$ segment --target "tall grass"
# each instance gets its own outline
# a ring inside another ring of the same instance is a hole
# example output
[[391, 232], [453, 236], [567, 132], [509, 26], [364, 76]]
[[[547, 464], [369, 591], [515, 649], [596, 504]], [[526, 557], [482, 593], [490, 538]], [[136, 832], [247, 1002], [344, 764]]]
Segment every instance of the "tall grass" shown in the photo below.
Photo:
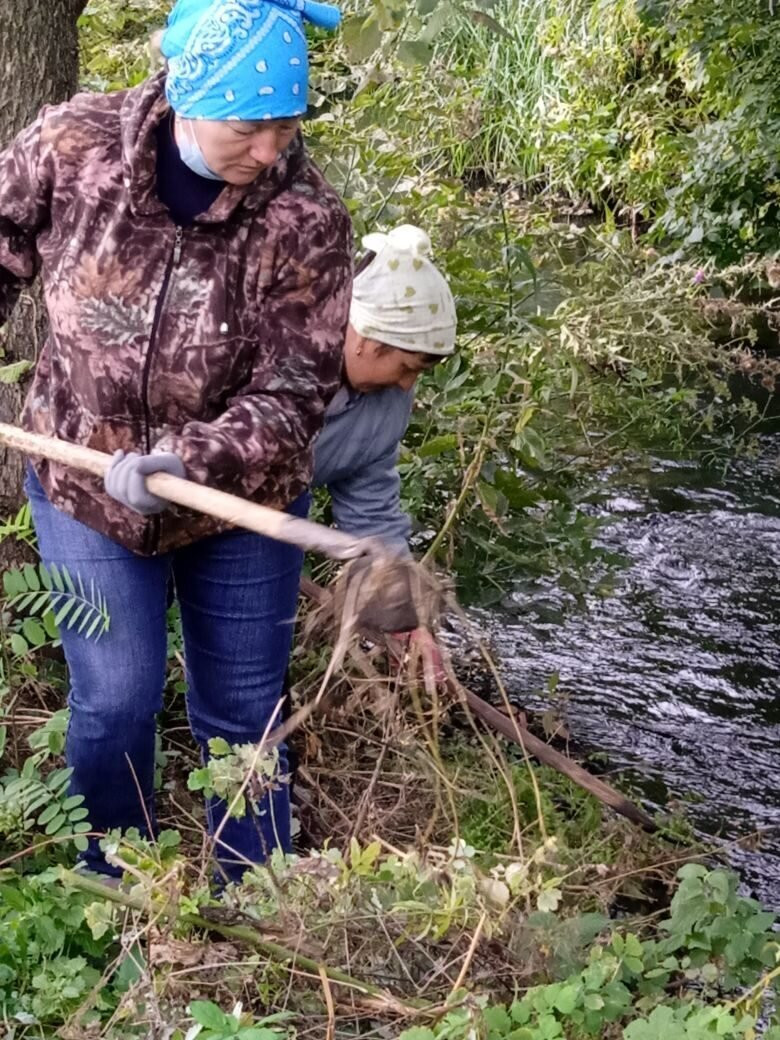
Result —
[[477, 170], [497, 178], [509, 171], [530, 185], [544, 176], [544, 161], [534, 144], [539, 113], [558, 92], [558, 74], [545, 40], [545, 32], [551, 6], [548, 0], [502, 0], [489, 18], [454, 7], [451, 27], [438, 40], [434, 60], [447, 66], [471, 94], [475, 108], [471, 133], [464, 133], [451, 144], [448, 159], [453, 173], [460, 176]]

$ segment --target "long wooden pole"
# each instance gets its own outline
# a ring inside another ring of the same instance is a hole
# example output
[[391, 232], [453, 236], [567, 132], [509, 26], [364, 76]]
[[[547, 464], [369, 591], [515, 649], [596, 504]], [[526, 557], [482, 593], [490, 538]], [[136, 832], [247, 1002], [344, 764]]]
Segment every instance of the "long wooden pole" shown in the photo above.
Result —
[[[147, 488], [153, 493], [166, 500], [209, 515], [225, 522], [289, 544], [343, 561], [366, 555], [382, 555], [381, 541], [369, 538], [357, 538], [317, 523], [292, 516], [284, 512], [250, 502], [230, 494], [164, 473], [158, 473], [146, 477]], [[102, 478], [113, 461], [110, 455], [64, 441], [24, 431], [7, 424], [0, 424], [0, 442], [29, 455], [42, 457], [89, 472]]]

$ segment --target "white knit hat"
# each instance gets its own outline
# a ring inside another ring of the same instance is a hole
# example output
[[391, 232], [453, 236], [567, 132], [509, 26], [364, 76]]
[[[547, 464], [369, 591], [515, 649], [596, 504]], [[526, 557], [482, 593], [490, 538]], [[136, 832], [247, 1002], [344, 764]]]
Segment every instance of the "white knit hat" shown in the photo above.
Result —
[[352, 326], [360, 335], [400, 349], [434, 355], [447, 356], [454, 353], [457, 318], [454, 300], [447, 281], [430, 260], [431, 243], [427, 233], [412, 225], [402, 225], [387, 233], [371, 233], [362, 239], [363, 247], [377, 254], [374, 260], [354, 280], [350, 319]]

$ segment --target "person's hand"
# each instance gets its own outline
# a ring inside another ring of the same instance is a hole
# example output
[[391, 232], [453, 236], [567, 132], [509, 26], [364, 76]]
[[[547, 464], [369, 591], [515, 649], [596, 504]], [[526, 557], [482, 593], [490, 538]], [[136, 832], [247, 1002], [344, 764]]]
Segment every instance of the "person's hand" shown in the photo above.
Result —
[[441, 649], [432, 633], [426, 627], [419, 627], [410, 631], [393, 633], [387, 637], [390, 657], [399, 668], [408, 660], [412, 661], [423, 674], [429, 674], [437, 686], [445, 686], [448, 677]]
[[127, 507], [143, 515], [153, 515], [166, 509], [170, 503], [146, 490], [146, 477], [154, 473], [163, 472], [182, 478], [186, 476], [184, 465], [177, 455], [163, 452], [155, 454], [145, 455], [118, 450], [114, 454], [111, 465], [105, 476], [105, 488], [109, 495]]

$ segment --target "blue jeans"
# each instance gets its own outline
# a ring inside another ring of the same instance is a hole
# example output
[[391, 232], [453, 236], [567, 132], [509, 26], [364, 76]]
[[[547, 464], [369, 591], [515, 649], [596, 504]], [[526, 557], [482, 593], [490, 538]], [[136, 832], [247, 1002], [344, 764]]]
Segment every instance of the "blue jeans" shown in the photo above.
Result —
[[[233, 745], [259, 741], [281, 698], [292, 638], [303, 555], [298, 549], [246, 531], [233, 530], [156, 557], [142, 558], [51, 505], [32, 470], [26, 484], [43, 562], [63, 567], [105, 595], [111, 628], [96, 641], [63, 626], [61, 637], [70, 675], [70, 720], [66, 744], [67, 763], [72, 769], [71, 792], [83, 795], [93, 830], [137, 827], [144, 835], [155, 829], [154, 788], [156, 715], [161, 710], [167, 659], [167, 612], [169, 580], [173, 577], [182, 617], [188, 688], [187, 705], [191, 729], [205, 757], [209, 738], [221, 737]], [[222, 829], [216, 851], [220, 867], [229, 880], [238, 880], [251, 863], [260, 862], [277, 846], [288, 852], [291, 844], [289, 784], [281, 780], [256, 804], [241, 819], [229, 818]], [[91, 869], [113, 874], [94, 840], [83, 857]], [[224, 803], [213, 799], [206, 807], [212, 835], [226, 816]], [[310, 497], [303, 494], [287, 511], [305, 517]], [[287, 774], [287, 751], [280, 747], [279, 776]]]

